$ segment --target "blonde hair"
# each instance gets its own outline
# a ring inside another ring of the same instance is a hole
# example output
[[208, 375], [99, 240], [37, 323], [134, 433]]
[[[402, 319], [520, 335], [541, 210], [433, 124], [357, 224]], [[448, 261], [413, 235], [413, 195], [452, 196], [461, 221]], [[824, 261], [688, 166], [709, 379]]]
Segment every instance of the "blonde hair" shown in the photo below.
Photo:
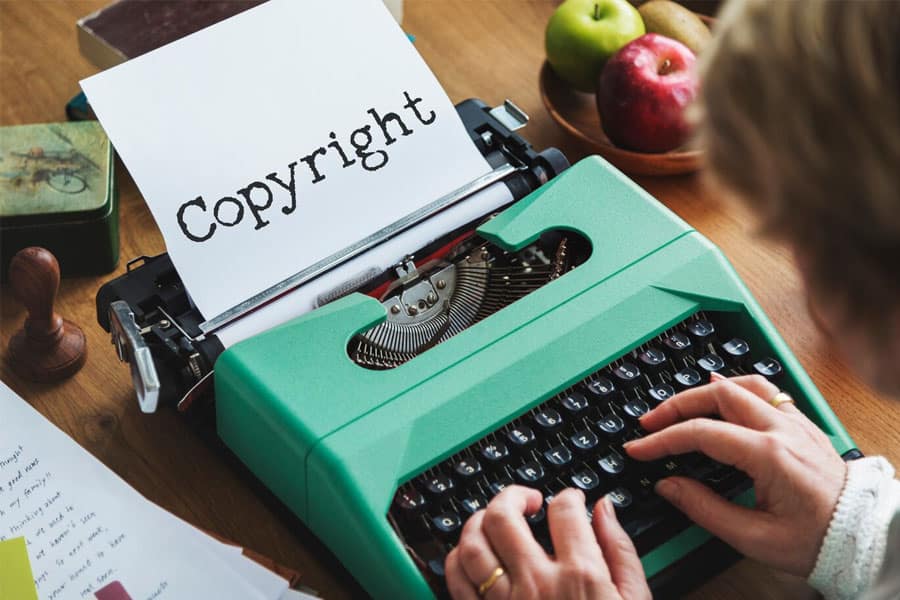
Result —
[[[874, 302], [900, 306], [900, 1], [776, 0], [733, 0], [722, 9], [713, 43], [702, 58], [698, 137], [707, 150], [708, 170], [714, 179], [733, 190], [759, 214], [764, 230], [788, 241], [804, 259], [807, 279], [816, 291], [832, 294], [848, 308], [875, 309]], [[869, 322], [878, 315], [868, 311]]]

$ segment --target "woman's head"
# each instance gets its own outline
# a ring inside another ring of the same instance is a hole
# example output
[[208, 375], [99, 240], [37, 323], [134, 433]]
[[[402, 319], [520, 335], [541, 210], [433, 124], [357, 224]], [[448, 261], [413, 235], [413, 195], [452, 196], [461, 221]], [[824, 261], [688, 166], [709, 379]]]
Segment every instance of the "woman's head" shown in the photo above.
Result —
[[708, 172], [721, 188], [741, 199], [757, 212], [763, 230], [793, 247], [812, 301], [832, 334], [856, 337], [846, 343], [854, 349], [851, 357], [872, 383], [888, 391], [900, 392], [900, 245], [900, 2], [807, 0], [733, 0], [720, 15], [718, 34], [703, 60], [699, 135], [707, 150]]

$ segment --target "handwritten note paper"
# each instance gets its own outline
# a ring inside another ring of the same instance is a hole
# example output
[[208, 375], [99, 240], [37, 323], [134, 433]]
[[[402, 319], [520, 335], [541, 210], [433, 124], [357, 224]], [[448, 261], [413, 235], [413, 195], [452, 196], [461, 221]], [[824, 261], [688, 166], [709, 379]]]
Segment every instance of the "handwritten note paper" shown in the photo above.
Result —
[[249, 600], [275, 600], [285, 591], [288, 583], [252, 564], [245, 558], [150, 503], [42, 417], [6, 386], [0, 383], [0, 423], [4, 429], [0, 442], [0, 542], [24, 536], [35, 586], [41, 600], [93, 598], [96, 592], [118, 580], [134, 600], [175, 600], [185, 598], [213, 598]]
[[427, 66], [379, 0], [346, 0], [342, 2], [272, 1], [81, 82], [102, 124], [145, 197], [164, 236], [171, 258], [203, 315], [209, 318], [382, 228], [490, 170], [466, 133], [454, 108]]

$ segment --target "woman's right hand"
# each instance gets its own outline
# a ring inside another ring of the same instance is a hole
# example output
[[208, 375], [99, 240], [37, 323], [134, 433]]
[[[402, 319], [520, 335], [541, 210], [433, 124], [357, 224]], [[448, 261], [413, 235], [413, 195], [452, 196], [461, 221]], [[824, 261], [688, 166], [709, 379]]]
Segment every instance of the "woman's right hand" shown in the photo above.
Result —
[[[649, 460], [696, 451], [744, 471], [754, 480], [757, 505], [752, 509], [731, 503], [697, 481], [682, 477], [670, 477], [657, 483], [656, 491], [695, 522], [749, 557], [796, 575], [807, 577], [813, 568], [845, 480], [846, 466], [823, 432], [791, 403], [774, 407], [770, 402], [780, 390], [760, 375], [731, 378], [717, 377], [708, 385], [678, 394], [643, 417], [640, 424], [651, 434], [626, 444], [626, 452], [636, 460]], [[723, 420], [709, 419], [709, 415], [720, 415]]]

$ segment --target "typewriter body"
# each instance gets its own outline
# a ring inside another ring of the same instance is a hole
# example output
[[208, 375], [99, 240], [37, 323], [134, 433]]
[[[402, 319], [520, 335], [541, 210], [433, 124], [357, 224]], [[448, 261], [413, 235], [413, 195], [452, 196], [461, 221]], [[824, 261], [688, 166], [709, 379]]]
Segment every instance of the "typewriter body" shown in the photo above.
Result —
[[[103, 288], [98, 296], [98, 319], [119, 333], [123, 357], [153, 362], [163, 404], [173, 404], [214, 370], [215, 421], [218, 435], [252, 472], [326, 543], [371, 595], [377, 598], [428, 598], [446, 596], [442, 566], [467, 517], [512, 482], [541, 489], [548, 503], [563, 487], [580, 486], [592, 504], [603, 495], [610, 495], [638, 549], [651, 586], [660, 593], [716, 542], [652, 494], [653, 482], [673, 472], [696, 477], [737, 503], [753, 504], [753, 490], [745, 474], [700, 456], [683, 456], [648, 464], [629, 461], [620, 446], [641, 433], [637, 418], [678, 391], [706, 383], [714, 370], [726, 375], [757, 372], [776, 381], [827, 434], [840, 454], [856, 456], [854, 443], [720, 251], [707, 240], [599, 157], [590, 157], [569, 168], [557, 152], [536, 153], [477, 102], [457, 107], [475, 142], [493, 160], [518, 161], [511, 206], [457, 231], [448, 232], [393, 271], [348, 288], [311, 312], [224, 349], [212, 335], [196, 342], [199, 321], [166, 256], [151, 259]], [[544, 509], [528, 518], [538, 539], [551, 552]], [[712, 562], [693, 570], [709, 576]], [[136, 386], [147, 384], [133, 365]]]

